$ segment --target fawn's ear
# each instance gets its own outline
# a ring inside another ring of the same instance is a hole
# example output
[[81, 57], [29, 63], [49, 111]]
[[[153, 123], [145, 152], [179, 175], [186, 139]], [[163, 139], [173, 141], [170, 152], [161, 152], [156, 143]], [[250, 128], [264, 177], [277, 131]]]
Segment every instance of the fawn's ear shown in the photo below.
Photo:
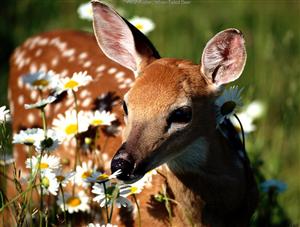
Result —
[[239, 30], [235, 29], [227, 29], [217, 34], [207, 43], [202, 55], [201, 70], [205, 77], [218, 86], [224, 84], [228, 83], [235, 80], [240, 77], [245, 65], [246, 59], [246, 51], [244, 43], [244, 39], [242, 34]]
[[125, 67], [133, 71], [137, 76], [141, 69], [155, 59], [160, 58], [158, 53], [150, 41], [137, 29], [127, 21], [121, 17], [118, 13], [108, 6], [98, 1], [92, 1], [93, 15], [93, 20], [94, 32], [98, 43], [100, 47], [107, 57], [115, 61]]

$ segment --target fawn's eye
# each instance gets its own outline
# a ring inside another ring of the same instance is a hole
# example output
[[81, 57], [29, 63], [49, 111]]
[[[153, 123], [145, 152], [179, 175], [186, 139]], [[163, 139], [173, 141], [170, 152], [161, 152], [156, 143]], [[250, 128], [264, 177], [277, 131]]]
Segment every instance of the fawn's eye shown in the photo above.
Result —
[[173, 123], [185, 124], [191, 121], [192, 117], [192, 108], [189, 106], [183, 106], [181, 107], [176, 109], [170, 113], [167, 119], [167, 124], [170, 125]]
[[123, 106], [123, 110], [126, 116], [128, 115], [128, 111], [127, 106], [125, 102], [124, 100], [122, 106]]

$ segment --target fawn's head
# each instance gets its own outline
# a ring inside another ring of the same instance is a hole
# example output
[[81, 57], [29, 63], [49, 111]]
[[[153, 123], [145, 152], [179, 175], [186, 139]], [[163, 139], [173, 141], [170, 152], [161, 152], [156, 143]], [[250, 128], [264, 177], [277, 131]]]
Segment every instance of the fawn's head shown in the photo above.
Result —
[[124, 97], [123, 106], [126, 126], [123, 132], [123, 144], [114, 156], [111, 166], [113, 172], [120, 168], [122, 172], [119, 178], [126, 181], [134, 181], [140, 178], [148, 171], [181, 155], [185, 148], [197, 138], [204, 136], [210, 130], [215, 129], [214, 121], [213, 102], [219, 91], [219, 87], [238, 78], [241, 74], [245, 65], [246, 55], [243, 36], [240, 31], [233, 29], [224, 30], [213, 37], [207, 44], [203, 52], [200, 66], [189, 61], [167, 58], [161, 58], [151, 43], [145, 36], [109, 7], [99, 2], [93, 1], [94, 30], [99, 46], [108, 57], [134, 72], [136, 80], [133, 86]]

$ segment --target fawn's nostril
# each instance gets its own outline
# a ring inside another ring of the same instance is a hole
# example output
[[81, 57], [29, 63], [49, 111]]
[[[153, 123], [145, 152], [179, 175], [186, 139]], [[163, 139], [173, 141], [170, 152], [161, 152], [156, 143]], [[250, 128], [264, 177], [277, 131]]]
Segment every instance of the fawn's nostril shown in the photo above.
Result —
[[121, 170], [121, 174], [116, 177], [121, 180], [126, 181], [130, 180], [130, 176], [134, 168], [134, 162], [133, 162], [129, 159], [118, 158], [114, 158], [111, 163], [111, 171], [114, 172], [115, 172], [120, 169]]

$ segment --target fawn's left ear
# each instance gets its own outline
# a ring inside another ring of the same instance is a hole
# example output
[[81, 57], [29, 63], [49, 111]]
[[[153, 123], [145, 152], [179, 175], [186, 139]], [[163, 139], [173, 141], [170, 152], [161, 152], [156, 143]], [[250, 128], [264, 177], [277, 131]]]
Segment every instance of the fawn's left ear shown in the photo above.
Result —
[[213, 83], [218, 86], [231, 82], [239, 78], [244, 68], [246, 60], [246, 51], [244, 43], [245, 43], [242, 33], [236, 29], [228, 29], [221, 32], [216, 35], [207, 43], [202, 55], [201, 71], [207, 79]]

